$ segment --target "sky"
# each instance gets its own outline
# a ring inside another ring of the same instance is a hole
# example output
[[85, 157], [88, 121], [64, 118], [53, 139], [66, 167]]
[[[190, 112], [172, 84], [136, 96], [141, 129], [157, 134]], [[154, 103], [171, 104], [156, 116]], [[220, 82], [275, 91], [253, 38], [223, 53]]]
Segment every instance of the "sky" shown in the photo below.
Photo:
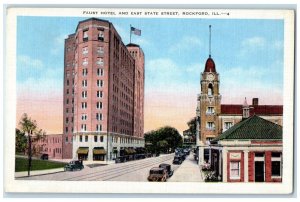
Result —
[[[222, 97], [222, 104], [242, 104], [246, 96], [249, 105], [253, 97], [259, 97], [259, 104], [268, 104], [272, 105], [283, 104], [283, 20], [211, 19], [124, 18], [101, 18], [112, 22], [125, 44], [129, 43], [130, 34], [129, 30], [131, 25], [141, 30], [141, 36], [132, 35], [132, 42], [140, 45], [145, 54], [145, 132], [167, 125], [174, 127], [182, 134], [183, 130], [187, 129], [187, 122], [194, 116], [197, 103], [197, 96], [200, 92], [200, 74], [204, 71], [204, 66], [209, 54], [209, 25], [212, 25], [211, 55], [216, 65], [216, 70], [220, 76], [220, 93]], [[22, 16], [17, 19], [17, 117], [17, 124], [23, 113], [27, 113], [30, 117], [36, 120], [39, 127], [43, 129], [49, 134], [63, 133], [63, 79], [64, 57], [64, 39], [70, 34], [74, 33], [78, 22], [88, 18], [62, 17], [36, 17]]]

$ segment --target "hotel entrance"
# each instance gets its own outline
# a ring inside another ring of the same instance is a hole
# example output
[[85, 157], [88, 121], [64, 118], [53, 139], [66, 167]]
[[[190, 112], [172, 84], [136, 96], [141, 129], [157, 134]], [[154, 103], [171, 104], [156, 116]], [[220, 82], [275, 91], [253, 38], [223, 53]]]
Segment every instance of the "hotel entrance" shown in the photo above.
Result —
[[93, 160], [96, 161], [104, 161], [106, 153], [105, 149], [102, 147], [94, 147], [93, 152]]
[[85, 160], [89, 159], [88, 158], [89, 147], [88, 149], [88, 147], [79, 147], [77, 151], [78, 159]]

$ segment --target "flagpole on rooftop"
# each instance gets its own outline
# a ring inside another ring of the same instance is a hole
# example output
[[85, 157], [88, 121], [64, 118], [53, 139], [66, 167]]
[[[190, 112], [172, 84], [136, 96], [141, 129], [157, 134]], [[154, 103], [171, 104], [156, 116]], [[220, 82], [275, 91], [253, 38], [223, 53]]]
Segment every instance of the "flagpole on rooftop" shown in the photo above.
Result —
[[130, 44], [131, 42], [131, 38], [132, 32], [131, 27], [132, 27], [130, 23]]

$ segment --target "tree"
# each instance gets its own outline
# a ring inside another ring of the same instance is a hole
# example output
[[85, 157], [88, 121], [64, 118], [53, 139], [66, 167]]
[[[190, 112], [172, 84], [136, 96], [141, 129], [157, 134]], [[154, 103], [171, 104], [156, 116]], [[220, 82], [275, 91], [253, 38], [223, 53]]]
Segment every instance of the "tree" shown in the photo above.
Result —
[[197, 117], [193, 117], [195, 118], [189, 119], [191, 120], [187, 122], [188, 127], [189, 127], [188, 131], [189, 131], [187, 134], [191, 140], [192, 139], [194, 142], [196, 138], [196, 133], [197, 121]]
[[196, 120], [197, 122], [197, 117], [192, 118], [188, 123], [187, 121], [187, 124], [189, 128], [190, 133], [193, 135], [197, 134], [196, 133], [196, 129], [197, 125]]
[[16, 129], [16, 148], [15, 146], [16, 153], [21, 153], [25, 154], [27, 146], [27, 138], [26, 138], [24, 133], [23, 133], [18, 129]]
[[[32, 142], [35, 142], [39, 140], [44, 137], [46, 133], [41, 128], [40, 130], [37, 126], [37, 122], [36, 121], [31, 119], [25, 112], [22, 116], [20, 121], [19, 124], [20, 129], [16, 129], [16, 151], [19, 150], [20, 150], [25, 153], [25, 152], [28, 148], [28, 143], [25, 134], [29, 134], [32, 135]], [[31, 150], [36, 151], [35, 147]]]
[[174, 151], [176, 147], [181, 147], [182, 145], [182, 137], [179, 133], [175, 128], [168, 126], [166, 126], [154, 131], [151, 131], [145, 134], [145, 139], [147, 151], [153, 153], [163, 152]]

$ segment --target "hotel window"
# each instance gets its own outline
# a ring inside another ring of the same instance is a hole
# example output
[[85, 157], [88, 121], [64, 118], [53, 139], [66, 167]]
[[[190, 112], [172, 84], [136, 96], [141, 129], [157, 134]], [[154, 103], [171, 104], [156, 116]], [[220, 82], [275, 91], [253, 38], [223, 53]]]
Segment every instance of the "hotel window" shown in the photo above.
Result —
[[87, 120], [87, 114], [82, 114], [81, 119], [83, 120]]
[[88, 47], [84, 47], [82, 50], [82, 54], [84, 55], [88, 54]]
[[83, 31], [83, 39], [84, 43], [86, 41], [88, 41], [88, 30], [84, 30], [86, 31]]
[[88, 136], [86, 134], [85, 138], [85, 142], [88, 142]]
[[103, 58], [97, 58], [96, 64], [102, 66], [103, 66], [104, 62], [103, 64]]
[[104, 49], [101, 45], [100, 47], [97, 47], [97, 53], [99, 54], [103, 54], [104, 53]]
[[83, 69], [82, 71], [82, 75], [85, 76], [88, 74], [88, 69]]
[[96, 126], [96, 131], [101, 131], [102, 129], [102, 125], [98, 124]]
[[87, 87], [87, 80], [82, 80], [82, 85], [83, 87]]
[[281, 156], [281, 152], [272, 152], [271, 157], [271, 169], [272, 177], [281, 177], [282, 169]]
[[67, 109], [66, 107], [66, 113], [70, 112], [69, 111], [68, 107]]
[[86, 124], [82, 124], [81, 127], [81, 131], [86, 131]]
[[66, 133], [68, 133], [68, 127], [65, 128]]
[[103, 142], [104, 141], [104, 137], [102, 136], [100, 136], [100, 142]]
[[95, 134], [94, 138], [94, 142], [95, 142], [99, 141], [97, 140], [98, 138]]
[[87, 66], [88, 64], [88, 58], [84, 58], [82, 64], [83, 66]]
[[69, 104], [69, 99], [67, 99], [66, 102], [66, 104]]
[[103, 92], [101, 91], [97, 91], [97, 96], [98, 98], [102, 98], [103, 96]]
[[102, 113], [96, 113], [96, 120], [102, 120], [103, 118]]
[[102, 109], [102, 102], [97, 102], [96, 105], [97, 109]]
[[87, 102], [82, 102], [82, 109], [86, 109], [87, 107]]
[[66, 123], [70, 122], [69, 121], [68, 117], [66, 117]]
[[67, 86], [69, 86], [69, 80], [66, 81]]
[[238, 161], [232, 161], [234, 162], [230, 162], [230, 179], [240, 179], [240, 162]]
[[207, 122], [206, 128], [209, 130], [214, 130], [215, 128], [215, 126], [214, 122]]
[[214, 108], [215, 107], [208, 107], [207, 110], [207, 112], [205, 113], [210, 114], [214, 114], [215, 113]]
[[233, 123], [231, 122], [224, 122], [224, 129], [226, 130], [232, 127]]
[[103, 30], [99, 30], [98, 37], [99, 42], [100, 41], [104, 41], [104, 31]]
[[97, 71], [97, 75], [99, 76], [103, 76], [104, 72], [105, 71], [101, 68], [98, 68]]
[[103, 87], [103, 80], [97, 80], [97, 86], [99, 87]]
[[87, 91], [82, 91], [82, 98], [87, 98]]
[[66, 92], [66, 94], [69, 94], [69, 89], [67, 89]]

